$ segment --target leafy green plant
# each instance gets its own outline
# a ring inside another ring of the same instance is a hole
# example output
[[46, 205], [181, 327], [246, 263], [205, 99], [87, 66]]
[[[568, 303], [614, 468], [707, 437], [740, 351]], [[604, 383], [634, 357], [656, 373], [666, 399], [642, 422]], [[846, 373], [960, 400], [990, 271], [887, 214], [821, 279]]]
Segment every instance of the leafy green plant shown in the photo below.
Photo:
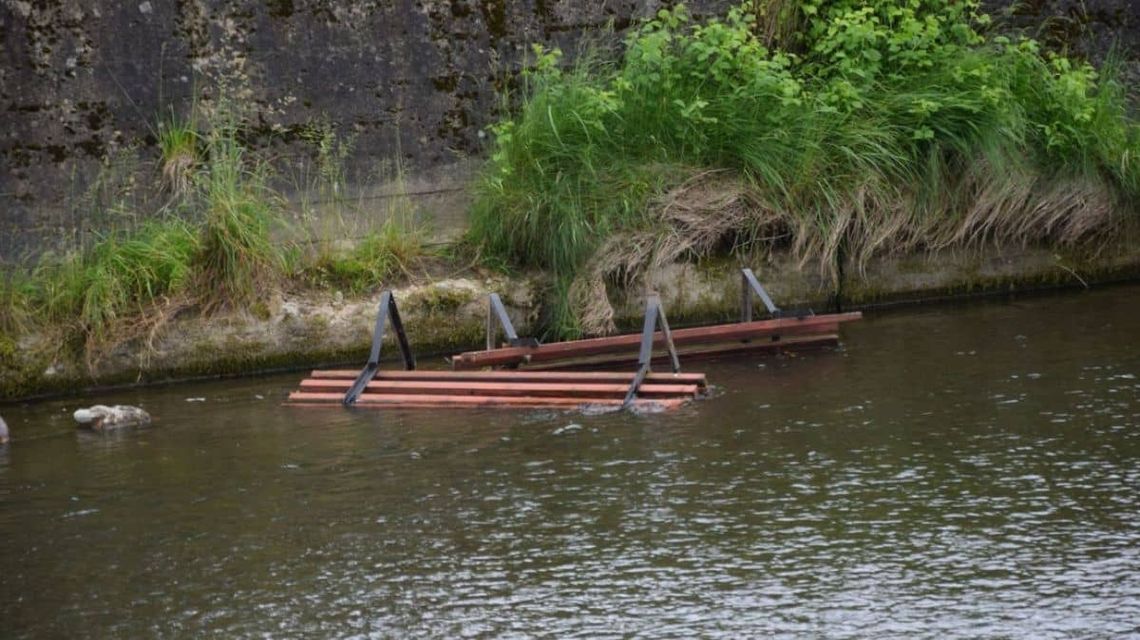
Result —
[[[776, 238], [802, 259], [835, 276], [845, 259], [859, 265], [876, 253], [1001, 239], [1017, 242], [1082, 243], [1111, 231], [1137, 195], [1138, 126], [1125, 115], [1124, 92], [1108, 68], [1099, 74], [1087, 64], [1040, 52], [1035, 42], [982, 35], [989, 21], [974, 0], [803, 0], [775, 3], [743, 2], [721, 19], [694, 22], [680, 4], [630, 31], [622, 59], [616, 63], [588, 55], [566, 68], [555, 51], [536, 49], [525, 97], [517, 113], [492, 128], [496, 141], [472, 209], [471, 241], [492, 258], [554, 271], [553, 330], [570, 336], [582, 329], [567, 301], [589, 289], [588, 299], [605, 299], [603, 280], [624, 280], [662, 256], [714, 250], [728, 244], [758, 247], [759, 238]], [[731, 213], [708, 204], [733, 202]]]

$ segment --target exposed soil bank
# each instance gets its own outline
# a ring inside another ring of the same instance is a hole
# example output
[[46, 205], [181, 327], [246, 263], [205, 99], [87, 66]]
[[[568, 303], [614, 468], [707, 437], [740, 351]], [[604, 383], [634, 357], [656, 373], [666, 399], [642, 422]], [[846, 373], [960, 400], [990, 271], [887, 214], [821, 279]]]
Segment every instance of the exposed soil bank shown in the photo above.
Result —
[[[0, 336], [0, 401], [13, 401], [46, 394], [77, 393], [108, 385], [184, 380], [203, 376], [242, 375], [331, 363], [363, 364], [370, 344], [378, 296], [345, 300], [340, 294], [282, 294], [261, 318], [246, 312], [202, 317], [191, 314], [176, 318], [151, 339], [129, 342], [92, 364], [64, 351], [49, 334], [24, 338], [18, 344]], [[849, 267], [838, 282], [822, 277], [815, 265], [801, 265], [778, 255], [752, 267], [775, 299], [783, 308], [848, 309], [912, 303], [990, 293], [1014, 293], [1050, 288], [1081, 287], [1140, 278], [1140, 247], [1122, 244], [1095, 257], [1066, 256], [1042, 249], [989, 248], [875, 259], [861, 271]], [[483, 342], [487, 293], [501, 293], [520, 335], [532, 334], [541, 314], [540, 301], [546, 279], [540, 274], [520, 276], [469, 274], [464, 277], [396, 288], [396, 297], [414, 350], [425, 365], [444, 364], [441, 354], [479, 347]], [[672, 323], [677, 325], [732, 320], [739, 311], [740, 285], [736, 259], [725, 258], [696, 264], [675, 264], [654, 274], [650, 285], [661, 294]], [[620, 326], [629, 330], [639, 325], [642, 288], [610, 293]], [[395, 356], [386, 341], [385, 354]]]

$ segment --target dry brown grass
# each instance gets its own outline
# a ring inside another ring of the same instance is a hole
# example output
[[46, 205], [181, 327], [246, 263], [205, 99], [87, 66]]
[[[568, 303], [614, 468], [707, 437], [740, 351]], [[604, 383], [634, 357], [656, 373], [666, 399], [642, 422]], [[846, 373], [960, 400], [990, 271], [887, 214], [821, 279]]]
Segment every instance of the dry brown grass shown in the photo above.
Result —
[[163, 159], [162, 166], [162, 182], [174, 196], [181, 196], [188, 193], [192, 185], [193, 172], [197, 162], [197, 156], [190, 150], [180, 150]]
[[602, 335], [616, 332], [610, 288], [629, 289], [645, 285], [649, 275], [669, 264], [723, 251], [765, 253], [784, 247], [799, 260], [801, 269], [812, 269], [836, 283], [844, 266], [860, 273], [874, 256], [955, 248], [975, 248], [985, 244], [1025, 246], [1036, 244], [1097, 249], [1107, 237], [1120, 232], [1123, 208], [1108, 185], [1092, 179], [1050, 180], [1029, 175], [994, 171], [982, 161], [959, 179], [956, 189], [932, 201], [870, 181], [838, 201], [797, 209], [816, 212], [810, 216], [773, 205], [776, 200], [732, 171], [706, 171], [698, 173], [651, 203], [650, 222], [642, 229], [620, 233], [607, 239], [572, 283], [568, 294], [584, 334]]

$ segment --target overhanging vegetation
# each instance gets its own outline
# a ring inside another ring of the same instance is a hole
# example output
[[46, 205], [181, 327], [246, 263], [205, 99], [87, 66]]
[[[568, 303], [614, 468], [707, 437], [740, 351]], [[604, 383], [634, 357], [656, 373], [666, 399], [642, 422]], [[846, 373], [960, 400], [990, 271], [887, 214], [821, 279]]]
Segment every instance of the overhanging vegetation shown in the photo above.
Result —
[[1099, 72], [1086, 63], [1042, 51], [1034, 40], [984, 35], [989, 21], [975, 1], [917, 0], [901, 3], [872, 0], [757, 2], [739, 4], [725, 18], [694, 23], [681, 6], [663, 12], [630, 33], [618, 61], [600, 52], [586, 53], [570, 68], [559, 66], [560, 51], [538, 48], [519, 111], [495, 127], [496, 143], [473, 209], [471, 237], [493, 259], [550, 270], [555, 275], [553, 330], [564, 337], [613, 329], [604, 283], [617, 277], [630, 281], [651, 265], [728, 246], [765, 250], [779, 246], [834, 275], [849, 261], [857, 266], [874, 254], [1000, 241], [1088, 247], [1136, 219], [1135, 200], [1140, 191], [1140, 128], [1126, 116], [1126, 96], [1110, 65]]

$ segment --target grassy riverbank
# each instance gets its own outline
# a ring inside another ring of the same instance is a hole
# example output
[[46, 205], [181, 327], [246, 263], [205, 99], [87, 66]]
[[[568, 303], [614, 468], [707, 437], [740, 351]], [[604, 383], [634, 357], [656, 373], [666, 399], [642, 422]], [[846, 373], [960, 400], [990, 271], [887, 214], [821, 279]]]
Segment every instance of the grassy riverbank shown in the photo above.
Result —
[[269, 299], [283, 290], [338, 290], [350, 295], [373, 289], [428, 252], [410, 206], [398, 201], [385, 212], [383, 223], [346, 244], [337, 234], [323, 235], [300, 226], [281, 193], [270, 184], [281, 177], [263, 156], [248, 149], [241, 142], [244, 133], [240, 116], [221, 107], [196, 127], [187, 120], [165, 119], [158, 127], [161, 152], [160, 178], [169, 197], [160, 209], [143, 214], [143, 223], [104, 232], [85, 245], [62, 254], [46, 253], [34, 267], [10, 270], [0, 282], [0, 342], [14, 343], [20, 335], [48, 332], [56, 336], [61, 351], [82, 352], [90, 363], [125, 342], [155, 335], [176, 315], [190, 309], [208, 315], [216, 311], [242, 309], [264, 317]]
[[569, 68], [559, 64], [560, 52], [540, 49], [519, 111], [496, 126], [496, 144], [473, 210], [471, 237], [494, 259], [551, 270], [557, 281], [553, 327], [563, 336], [612, 329], [612, 310], [605, 295], [607, 281], [633, 282], [651, 268], [683, 256], [730, 250], [788, 250], [837, 279], [844, 268], [858, 268], [874, 255], [1001, 242], [1092, 250], [1136, 220], [1136, 199], [1140, 192], [1140, 128], [1126, 116], [1126, 96], [1110, 65], [1098, 72], [1086, 63], [1042, 52], [1035, 41], [984, 35], [989, 21], [974, 2], [924, 1], [912, 3], [804, 0], [778, 3], [744, 2], [721, 20], [693, 23], [680, 5], [630, 32], [620, 58], [603, 51], [586, 52]]

